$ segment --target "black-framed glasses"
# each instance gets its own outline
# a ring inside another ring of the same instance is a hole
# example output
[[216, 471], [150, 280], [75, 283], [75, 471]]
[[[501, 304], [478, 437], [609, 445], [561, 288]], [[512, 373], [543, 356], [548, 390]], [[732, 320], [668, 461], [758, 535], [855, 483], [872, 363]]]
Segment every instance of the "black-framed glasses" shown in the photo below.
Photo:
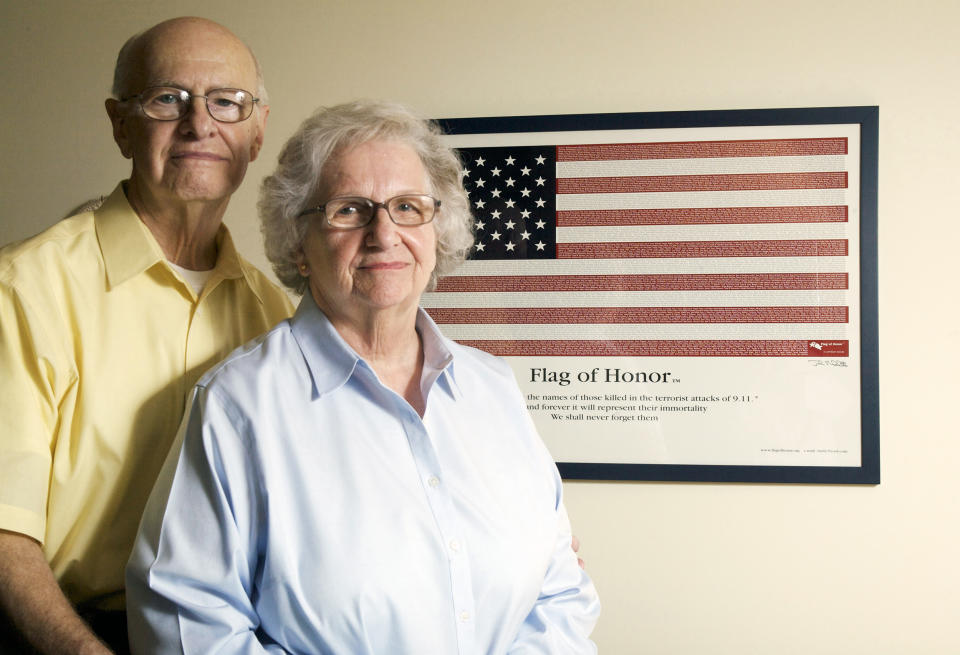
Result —
[[329, 226], [341, 229], [361, 228], [369, 224], [380, 207], [384, 208], [393, 222], [400, 226], [417, 226], [432, 222], [441, 204], [439, 200], [427, 195], [413, 194], [395, 196], [380, 203], [367, 198], [350, 196], [333, 198], [321, 205], [309, 208], [301, 212], [297, 217], [316, 213], [321, 214]]
[[254, 105], [261, 100], [249, 92], [241, 89], [228, 88], [214, 89], [204, 95], [191, 93], [179, 87], [157, 86], [147, 88], [139, 94], [125, 97], [120, 100], [125, 101], [136, 98], [145, 115], [152, 119], [160, 121], [171, 121], [180, 119], [188, 113], [190, 103], [193, 98], [203, 98], [208, 112], [212, 118], [219, 122], [234, 123], [243, 121], [251, 116]]

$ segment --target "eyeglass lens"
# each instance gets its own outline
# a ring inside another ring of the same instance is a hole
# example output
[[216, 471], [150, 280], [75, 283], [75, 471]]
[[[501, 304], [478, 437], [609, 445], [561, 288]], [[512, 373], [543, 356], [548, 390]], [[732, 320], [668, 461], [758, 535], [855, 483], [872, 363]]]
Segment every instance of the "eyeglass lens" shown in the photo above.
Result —
[[385, 207], [391, 219], [398, 225], [412, 226], [430, 222], [434, 217], [436, 209], [436, 202], [432, 197], [424, 195], [405, 195], [392, 198], [382, 203], [376, 203], [369, 199], [360, 197], [351, 197], [335, 198], [326, 202], [324, 206], [325, 217], [331, 226], [347, 228], [364, 226], [371, 222], [377, 209], [381, 206]]
[[208, 111], [213, 118], [222, 122], [239, 122], [249, 117], [252, 112], [254, 101], [253, 96], [249, 92], [237, 89], [218, 89], [210, 91], [206, 96], [194, 96], [185, 90], [173, 87], [153, 87], [145, 90], [140, 96], [140, 103], [146, 116], [159, 120], [174, 120], [185, 116], [192, 97], [203, 97]]

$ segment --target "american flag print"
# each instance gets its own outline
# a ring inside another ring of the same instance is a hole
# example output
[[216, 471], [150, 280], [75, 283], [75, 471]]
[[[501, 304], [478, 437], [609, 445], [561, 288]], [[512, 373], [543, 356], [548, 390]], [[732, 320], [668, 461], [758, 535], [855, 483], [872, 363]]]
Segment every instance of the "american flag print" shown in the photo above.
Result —
[[474, 217], [475, 244], [467, 262], [423, 298], [422, 306], [452, 339], [504, 356], [820, 357], [847, 357], [850, 351], [853, 285], [857, 278], [850, 250], [856, 247], [856, 192], [851, 193], [849, 136], [826, 125], [813, 136], [771, 138], [766, 131], [739, 128], [728, 136], [718, 129], [691, 139], [673, 129], [667, 139], [535, 144], [531, 138], [505, 143], [458, 147]]

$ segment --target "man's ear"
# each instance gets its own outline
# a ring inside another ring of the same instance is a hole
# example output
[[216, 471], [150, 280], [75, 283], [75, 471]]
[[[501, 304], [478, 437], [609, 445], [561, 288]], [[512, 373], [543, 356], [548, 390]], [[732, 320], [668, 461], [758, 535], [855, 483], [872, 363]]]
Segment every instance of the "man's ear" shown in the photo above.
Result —
[[132, 153], [129, 139], [126, 129], [126, 116], [121, 107], [121, 102], [113, 98], [109, 98], [105, 100], [105, 108], [112, 125], [114, 139], [118, 146], [122, 155], [128, 159], [132, 158]]
[[259, 108], [254, 119], [256, 122], [256, 128], [257, 132], [251, 146], [250, 157], [250, 161], [254, 161], [258, 156], [263, 144], [267, 119], [270, 110], [269, 106], [265, 105]]

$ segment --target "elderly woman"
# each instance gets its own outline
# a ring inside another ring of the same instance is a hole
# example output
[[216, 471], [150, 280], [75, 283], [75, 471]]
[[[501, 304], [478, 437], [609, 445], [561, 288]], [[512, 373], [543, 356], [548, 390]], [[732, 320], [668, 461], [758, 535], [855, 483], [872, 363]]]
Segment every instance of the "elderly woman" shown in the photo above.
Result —
[[533, 427], [510, 369], [497, 358], [446, 339], [418, 305], [421, 294], [460, 262], [471, 243], [469, 207], [455, 154], [442, 143], [438, 128], [394, 104], [359, 102], [318, 111], [305, 122], [282, 150], [277, 171], [263, 183], [260, 206], [267, 253], [281, 282], [304, 296], [294, 317], [234, 353], [199, 382], [182, 429], [182, 450], [170, 459], [148, 506], [127, 574], [130, 631], [134, 652], [189, 653], [595, 653], [588, 636], [600, 610], [596, 593], [573, 552], [558, 472]]

